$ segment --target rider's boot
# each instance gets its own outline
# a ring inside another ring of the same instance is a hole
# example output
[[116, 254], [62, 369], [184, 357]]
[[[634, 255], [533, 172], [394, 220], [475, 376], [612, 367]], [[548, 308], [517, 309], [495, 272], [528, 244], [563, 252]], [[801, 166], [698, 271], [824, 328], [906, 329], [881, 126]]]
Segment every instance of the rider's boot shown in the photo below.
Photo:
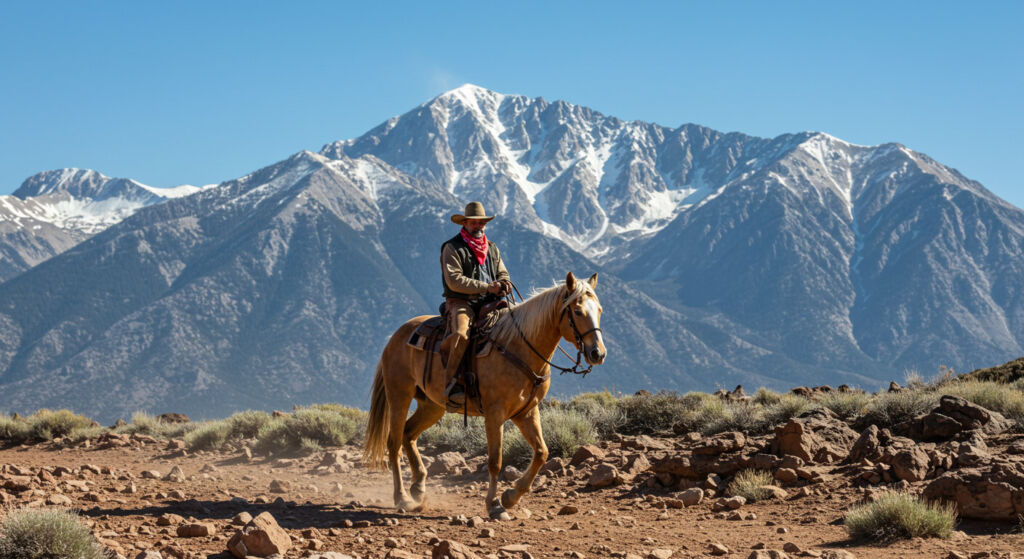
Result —
[[445, 395], [447, 407], [453, 407], [462, 408], [465, 402], [465, 390], [463, 385], [457, 380], [456, 373], [468, 346], [468, 338], [458, 333], [453, 333], [442, 342], [441, 350], [444, 354], [447, 344], [447, 358], [445, 376], [447, 382]]

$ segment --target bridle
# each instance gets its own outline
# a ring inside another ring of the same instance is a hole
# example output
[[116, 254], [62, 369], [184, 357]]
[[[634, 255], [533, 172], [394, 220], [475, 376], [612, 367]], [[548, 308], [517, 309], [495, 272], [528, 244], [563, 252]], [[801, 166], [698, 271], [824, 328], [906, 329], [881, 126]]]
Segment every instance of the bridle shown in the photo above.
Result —
[[[559, 323], [564, 315], [568, 315], [570, 325], [575, 338], [574, 344], [577, 350], [577, 354], [574, 360], [573, 366], [568, 368], [559, 366], [550, 361], [536, 349], [523, 333], [514, 315], [514, 310], [512, 306], [509, 307], [510, 319], [514, 325], [520, 337], [530, 349], [536, 355], [550, 367], [559, 370], [561, 374], [570, 373], [583, 375], [584, 377], [592, 371], [593, 365], [588, 363], [586, 368], [582, 368], [584, 343], [582, 338], [594, 332], [603, 332], [598, 326], [581, 333], [574, 319], [574, 313], [570, 311], [568, 303], [569, 296], [568, 289], [562, 301], [563, 309], [559, 316]], [[558, 348], [566, 357], [573, 359], [562, 347], [559, 340]], [[523, 298], [513, 283], [512, 286], [521, 301]], [[503, 354], [509, 355], [503, 348], [499, 346]], [[545, 375], [545, 380], [550, 375]], [[536, 377], [536, 373], [530, 372]], [[516, 359], [521, 363], [523, 361]]]

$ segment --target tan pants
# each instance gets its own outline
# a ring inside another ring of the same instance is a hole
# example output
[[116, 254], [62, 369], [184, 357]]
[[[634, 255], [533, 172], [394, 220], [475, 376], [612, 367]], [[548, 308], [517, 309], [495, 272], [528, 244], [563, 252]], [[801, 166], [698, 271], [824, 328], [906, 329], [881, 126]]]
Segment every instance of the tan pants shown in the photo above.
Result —
[[442, 342], [440, 349], [442, 355], [446, 357], [446, 370], [445, 385], [447, 386], [454, 377], [458, 366], [469, 344], [468, 336], [471, 323], [476, 314], [469, 303], [463, 299], [446, 298], [446, 306], [449, 319], [449, 334]]

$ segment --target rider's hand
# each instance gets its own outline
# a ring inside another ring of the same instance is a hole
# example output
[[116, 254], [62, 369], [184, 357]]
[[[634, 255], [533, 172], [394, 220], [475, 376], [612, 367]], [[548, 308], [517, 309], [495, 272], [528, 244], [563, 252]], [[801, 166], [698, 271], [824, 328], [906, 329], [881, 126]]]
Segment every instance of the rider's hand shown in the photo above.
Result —
[[501, 293], [502, 289], [502, 283], [499, 281], [493, 281], [488, 285], [487, 292], [493, 294], [497, 295]]
[[500, 295], [506, 295], [512, 292], [513, 287], [511, 282], [508, 280], [499, 280], [502, 286]]

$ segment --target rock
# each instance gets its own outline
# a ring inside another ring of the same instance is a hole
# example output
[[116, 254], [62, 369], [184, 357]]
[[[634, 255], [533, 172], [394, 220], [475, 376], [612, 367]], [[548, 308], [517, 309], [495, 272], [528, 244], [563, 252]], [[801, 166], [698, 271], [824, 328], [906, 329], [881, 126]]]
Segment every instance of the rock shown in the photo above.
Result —
[[583, 445], [575, 453], [569, 463], [570, 466], [577, 466], [592, 458], [598, 461], [604, 460], [606, 454], [604, 450], [595, 445]]
[[546, 475], [554, 477], [565, 475], [565, 461], [561, 458], [556, 457], [550, 459], [543, 465], [539, 471], [539, 475]]
[[177, 525], [184, 522], [184, 518], [179, 515], [171, 513], [166, 513], [158, 517], [156, 522], [157, 526], [164, 526]]
[[939, 406], [929, 413], [902, 423], [894, 427], [894, 431], [916, 440], [948, 440], [961, 432], [979, 429], [990, 435], [997, 435], [1011, 428], [1014, 423], [997, 412], [982, 407], [955, 396], [945, 395], [940, 398]]
[[732, 510], [738, 509], [743, 506], [746, 502], [746, 498], [739, 496], [735, 496], [721, 499], [721, 501], [725, 508]]
[[[69, 506], [73, 503], [72, 499], [64, 495], [55, 494], [47, 496], [46, 500], [46, 504], [52, 506], [59, 506], [64, 507]], [[0, 503], [4, 502], [0, 498]]]
[[[880, 431], [877, 425], [872, 424], [865, 429], [858, 438], [852, 447], [848, 456], [847, 462], [858, 462], [866, 459], [876, 463], [880, 459], [883, 453], [880, 442]], [[889, 438], [888, 433], [886, 433], [886, 438]]]
[[254, 518], [244, 527], [233, 535], [226, 547], [236, 558], [243, 559], [248, 555], [263, 557], [275, 554], [283, 555], [291, 548], [291, 540], [289, 536], [278, 524], [272, 515], [268, 512], [263, 512]]
[[162, 477], [159, 471], [152, 470], [141, 471], [140, 476], [144, 479], [161, 479]]
[[788, 492], [784, 489], [773, 485], [765, 485], [758, 488], [769, 494], [767, 498], [771, 499], [786, 500], [789, 496]]
[[785, 425], [775, 428], [775, 436], [771, 442], [771, 451], [778, 455], [793, 455], [807, 462], [830, 463], [847, 458], [854, 443], [858, 438], [857, 434], [826, 408], [819, 408], [791, 419]]
[[955, 502], [959, 517], [1009, 521], [1016, 521], [1018, 516], [1024, 513], [1024, 464], [1017, 462], [1004, 462], [996, 461], [979, 468], [968, 468], [946, 472], [930, 483], [924, 490], [922, 495], [927, 500], [941, 500]]
[[748, 559], [790, 559], [790, 555], [782, 551], [774, 550], [754, 550], [748, 557]]
[[783, 546], [783, 551], [790, 553], [796, 554], [801, 553], [802, 549], [799, 546], [792, 542], [786, 542]]
[[704, 499], [704, 491], [699, 488], [692, 488], [684, 491], [677, 495], [685, 506], [693, 506], [698, 504]]
[[588, 480], [587, 485], [591, 487], [598, 488], [606, 487], [623, 483], [623, 479], [620, 475], [618, 470], [614, 465], [606, 463], [601, 463], [594, 471]]
[[782, 483], [793, 483], [799, 480], [799, 476], [797, 474], [795, 469], [787, 468], [780, 468], [775, 471], [774, 476], [775, 479]]
[[292, 485], [290, 481], [279, 479], [275, 479], [270, 482], [269, 489], [271, 493], [289, 493], [292, 489]]
[[479, 559], [479, 557], [467, 547], [460, 543], [450, 540], [443, 540], [433, 547], [431, 555], [432, 559]]
[[856, 559], [856, 556], [852, 553], [848, 551], [844, 550], [824, 550], [821, 554], [821, 559]]
[[203, 523], [197, 522], [179, 525], [176, 532], [179, 537], [202, 537], [214, 535], [216, 532], [216, 528], [214, 524], [210, 523]]
[[338, 552], [329, 551], [331, 552], [314, 553], [306, 558], [308, 559], [355, 559], [354, 557]]
[[153, 550], [144, 550], [134, 556], [134, 559], [163, 559], [162, 555], [159, 551]]
[[716, 455], [737, 450], [742, 449], [746, 441], [746, 437], [741, 432], [724, 432], [712, 437], [703, 445], [697, 447], [692, 451], [696, 455]]
[[918, 446], [915, 446], [899, 451], [891, 459], [886, 461], [893, 467], [893, 472], [899, 479], [911, 482], [924, 481], [927, 477], [930, 466], [930, 459], [927, 453]]
[[187, 423], [191, 421], [187, 415], [179, 413], [165, 413], [157, 416], [157, 420], [166, 423]]
[[637, 454], [631, 456], [627, 461], [625, 468], [624, 468], [627, 473], [631, 475], [635, 475], [643, 472], [651, 468], [651, 464], [645, 454]]
[[669, 559], [673, 554], [673, 550], [666, 548], [655, 548], [647, 555], [647, 559]]
[[730, 552], [729, 548], [724, 545], [720, 543], [716, 542], [709, 544], [709, 553], [714, 556], [721, 556], [729, 554]]
[[232, 525], [244, 526], [250, 522], [253, 518], [250, 513], [244, 511], [239, 513], [232, 518]]
[[560, 509], [557, 514], [560, 515], [567, 515], [576, 514], [580, 511], [576, 505], [567, 504]]
[[437, 456], [428, 468], [428, 475], [455, 475], [463, 468], [468, 467], [464, 458], [459, 452], [446, 452]]

